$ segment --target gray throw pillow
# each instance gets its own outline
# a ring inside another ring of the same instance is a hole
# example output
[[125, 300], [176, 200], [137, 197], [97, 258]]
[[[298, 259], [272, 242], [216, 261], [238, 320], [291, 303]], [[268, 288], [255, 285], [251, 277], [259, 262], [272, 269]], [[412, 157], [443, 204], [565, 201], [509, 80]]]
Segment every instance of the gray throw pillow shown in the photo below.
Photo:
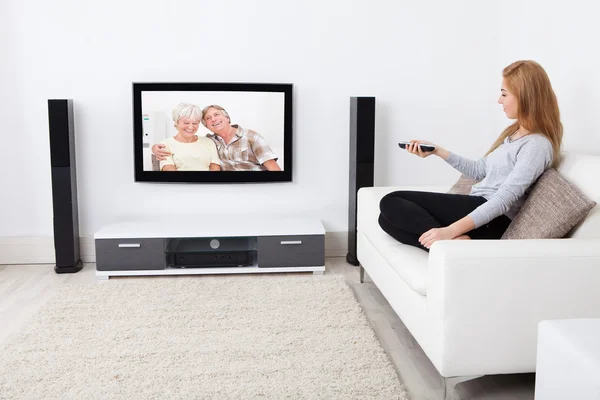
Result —
[[528, 198], [503, 235], [501, 239], [527, 239], [562, 238], [566, 236], [573, 227], [585, 218], [596, 203], [588, 198], [574, 185], [567, 180], [554, 169], [548, 169], [540, 177], [534, 185]]
[[461, 175], [457, 182], [452, 186], [448, 192], [450, 194], [456, 194], [469, 195], [471, 191], [473, 185], [480, 182], [476, 180], [468, 177], [464, 175]]

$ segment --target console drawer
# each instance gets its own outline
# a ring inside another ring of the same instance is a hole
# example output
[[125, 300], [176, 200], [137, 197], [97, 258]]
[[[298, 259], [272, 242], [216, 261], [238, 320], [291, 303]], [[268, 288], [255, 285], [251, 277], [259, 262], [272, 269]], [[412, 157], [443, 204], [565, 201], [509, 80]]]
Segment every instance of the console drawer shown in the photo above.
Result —
[[289, 267], [312, 266], [325, 266], [324, 253], [324, 235], [299, 235], [297, 236], [274, 236], [258, 237], [258, 253], [258, 267]]
[[164, 250], [164, 239], [160, 238], [133, 239], [130, 238], [126, 239], [95, 239], [96, 257], [96, 269], [99, 271], [116, 271], [139, 270], [161, 270], [166, 268], [166, 260]]

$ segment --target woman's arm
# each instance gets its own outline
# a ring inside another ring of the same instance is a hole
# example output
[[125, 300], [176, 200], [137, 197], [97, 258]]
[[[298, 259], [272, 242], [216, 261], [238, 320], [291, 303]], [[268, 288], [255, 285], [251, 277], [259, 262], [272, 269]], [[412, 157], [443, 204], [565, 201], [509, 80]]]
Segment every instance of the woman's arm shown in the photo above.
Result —
[[436, 146], [436, 148], [433, 153], [435, 155], [436, 155], [444, 160], [445, 160], [449, 157], [450, 153], [449, 151], [441, 147]]
[[[424, 158], [432, 154], [436, 155], [444, 160], [454, 168], [463, 174], [471, 178], [478, 180], [482, 180], [486, 175], [486, 158], [481, 158], [475, 161], [459, 156], [438, 145], [429, 142], [418, 140], [413, 140], [409, 146], [407, 146], [407, 150], [412, 153]], [[435, 146], [435, 150], [432, 152], [423, 152], [418, 145], [419, 143], [428, 144]]]
[[217, 164], [213, 163], [212, 162], [209, 166], [209, 170], [212, 171], [221, 171], [221, 166]]
[[162, 167], [161, 171], [177, 171], [176, 167], [175, 166], [171, 164], [167, 164]]
[[473, 179], [477, 180], [481, 180], [486, 177], [486, 158], [481, 158], [477, 160], [472, 160], [447, 151], [447, 156], [444, 160], [450, 165], [457, 170], [466, 176]]

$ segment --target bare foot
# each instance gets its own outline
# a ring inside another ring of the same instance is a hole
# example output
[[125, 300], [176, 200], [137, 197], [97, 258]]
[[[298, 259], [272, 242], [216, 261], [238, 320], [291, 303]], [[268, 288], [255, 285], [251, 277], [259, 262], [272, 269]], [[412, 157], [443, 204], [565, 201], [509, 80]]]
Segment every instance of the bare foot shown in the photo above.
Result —
[[470, 236], [469, 236], [465, 234], [466, 235], [457, 236], [459, 237], [454, 238], [454, 240], [471, 240]]

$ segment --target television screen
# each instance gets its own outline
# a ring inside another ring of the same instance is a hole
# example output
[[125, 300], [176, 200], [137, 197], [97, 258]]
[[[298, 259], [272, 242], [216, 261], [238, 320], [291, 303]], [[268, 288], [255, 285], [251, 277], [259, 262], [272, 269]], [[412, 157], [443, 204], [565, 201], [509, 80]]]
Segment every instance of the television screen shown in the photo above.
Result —
[[135, 180], [149, 182], [279, 182], [292, 180], [292, 84], [256, 83], [133, 83], [133, 108]]

